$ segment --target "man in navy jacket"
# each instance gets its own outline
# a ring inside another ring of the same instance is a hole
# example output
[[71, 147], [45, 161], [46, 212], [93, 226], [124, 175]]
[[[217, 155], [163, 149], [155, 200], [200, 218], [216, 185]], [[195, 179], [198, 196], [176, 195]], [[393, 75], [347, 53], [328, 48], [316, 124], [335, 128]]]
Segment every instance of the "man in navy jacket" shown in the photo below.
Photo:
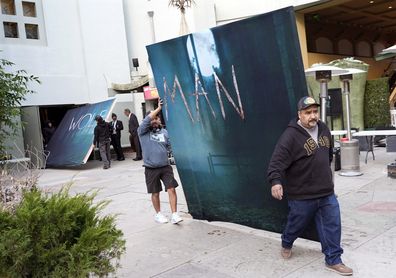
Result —
[[334, 193], [334, 187], [332, 173], [330, 166], [332, 158], [332, 151], [331, 134], [327, 126], [319, 120], [318, 108], [319, 104], [311, 97], [302, 97], [298, 103], [298, 118], [291, 121], [277, 143], [268, 168], [268, 180], [271, 185], [271, 193], [274, 198], [281, 200], [285, 194], [288, 198], [289, 212], [287, 223], [282, 235], [282, 247], [281, 254], [283, 258], [287, 259], [291, 257], [293, 243], [302, 233], [313, 219], [314, 219], [324, 255], [327, 269], [342, 275], [353, 275], [353, 270], [342, 263], [341, 256], [343, 250], [340, 245], [341, 237], [341, 222], [339, 205]]

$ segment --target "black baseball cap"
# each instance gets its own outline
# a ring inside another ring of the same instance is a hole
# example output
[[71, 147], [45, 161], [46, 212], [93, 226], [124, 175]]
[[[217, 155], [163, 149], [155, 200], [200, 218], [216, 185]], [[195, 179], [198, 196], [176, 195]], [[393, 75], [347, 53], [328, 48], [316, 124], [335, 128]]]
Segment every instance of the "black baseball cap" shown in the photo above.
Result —
[[303, 97], [299, 100], [297, 105], [298, 111], [304, 110], [305, 109], [313, 105], [318, 106], [320, 106], [320, 104], [316, 102], [314, 98], [309, 96], [304, 96], [306, 97]]

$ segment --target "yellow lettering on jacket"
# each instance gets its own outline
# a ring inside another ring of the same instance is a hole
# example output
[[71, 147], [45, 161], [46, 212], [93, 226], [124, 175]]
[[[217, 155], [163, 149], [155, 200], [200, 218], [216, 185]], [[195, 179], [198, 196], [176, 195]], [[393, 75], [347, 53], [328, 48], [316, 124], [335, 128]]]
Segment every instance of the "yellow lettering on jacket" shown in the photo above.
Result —
[[318, 144], [323, 147], [330, 148], [330, 141], [328, 137], [326, 136], [320, 136], [318, 139]]
[[311, 137], [307, 139], [305, 145], [304, 143], [304, 147], [307, 152], [307, 154], [308, 156], [312, 154], [314, 150], [318, 147], [316, 143], [313, 139], [312, 137]]

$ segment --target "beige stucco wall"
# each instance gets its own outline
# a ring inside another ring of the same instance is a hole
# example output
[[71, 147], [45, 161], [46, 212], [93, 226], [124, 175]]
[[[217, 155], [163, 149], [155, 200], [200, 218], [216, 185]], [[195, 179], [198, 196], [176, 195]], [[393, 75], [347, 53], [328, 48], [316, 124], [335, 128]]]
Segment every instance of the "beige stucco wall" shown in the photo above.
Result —
[[304, 67], [305, 68], [309, 68], [309, 63], [307, 46], [306, 31], [305, 27], [304, 14], [299, 13], [295, 13], [296, 19], [297, 30], [298, 32], [299, 40], [301, 51]]
[[[380, 78], [384, 71], [387, 67], [389, 64], [390, 60], [375, 61], [373, 58], [359, 57], [355, 57], [356, 60], [360, 60], [368, 64], [369, 64], [368, 76], [367, 77], [368, 80]], [[338, 55], [334, 55], [315, 53], [307, 53], [308, 61], [308, 66], [304, 65], [306, 68], [311, 66], [312, 64], [317, 63], [327, 63], [334, 60], [339, 59], [345, 58], [345, 56]], [[301, 55], [304, 57], [304, 54]]]

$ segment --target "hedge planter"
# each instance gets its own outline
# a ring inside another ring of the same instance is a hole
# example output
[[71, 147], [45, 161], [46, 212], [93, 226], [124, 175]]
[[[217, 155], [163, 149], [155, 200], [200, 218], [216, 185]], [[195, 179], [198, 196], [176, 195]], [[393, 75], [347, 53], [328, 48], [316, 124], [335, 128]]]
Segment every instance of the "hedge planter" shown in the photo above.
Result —
[[41, 277], [87, 277], [91, 275], [102, 277], [114, 272], [118, 266], [118, 261], [125, 250], [125, 242], [122, 231], [117, 229], [115, 225], [115, 216], [102, 216], [101, 212], [108, 202], [92, 203], [96, 194], [78, 194], [74, 196], [69, 196], [68, 187], [53, 195], [46, 195], [37, 190], [25, 193], [22, 201], [17, 207], [14, 213], [0, 208], [0, 277]]
[[389, 96], [389, 92], [388, 77], [381, 78], [367, 81], [365, 96], [365, 122], [366, 128], [386, 127], [390, 125]]

